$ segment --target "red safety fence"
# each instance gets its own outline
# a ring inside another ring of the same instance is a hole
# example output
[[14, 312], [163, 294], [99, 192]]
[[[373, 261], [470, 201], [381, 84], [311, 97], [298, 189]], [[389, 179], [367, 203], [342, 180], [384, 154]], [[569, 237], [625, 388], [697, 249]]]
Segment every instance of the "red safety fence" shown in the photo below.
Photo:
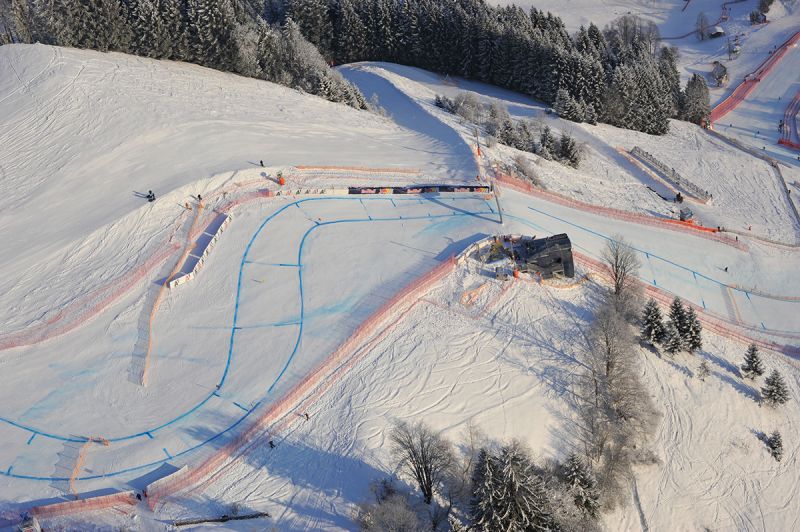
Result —
[[736, 240], [720, 235], [716, 228], [710, 228], [676, 220], [658, 218], [637, 214], [608, 207], [593, 205], [533, 186], [530, 182], [498, 172], [494, 178], [504, 186], [545, 200], [579, 210], [639, 224], [668, 229], [674, 231], [688, 233], [725, 244], [744, 251], [749, 250], [745, 244]]
[[[211, 457], [198, 466], [177, 473], [148, 489], [148, 503], [152, 509], [163, 499], [196, 485], [212, 476], [219, 473], [229, 460], [234, 458], [248, 445], [252, 443], [267, 430], [271, 433], [280, 432], [298, 416], [284, 417], [301, 406], [305, 407], [328, 388], [356, 362], [357, 358], [369, 352], [369, 346], [375, 342], [374, 338], [362, 346], [391, 316], [404, 316], [420, 296], [455, 268], [455, 259], [451, 258], [409, 284], [384, 304], [357, 328], [339, 347], [278, 401], [270, 405], [250, 426]], [[402, 306], [409, 306], [402, 312]]]
[[73, 330], [98, 314], [107, 307], [119, 299], [180, 248], [178, 243], [166, 242], [148, 259], [143, 263], [127, 271], [107, 284], [79, 298], [61, 309], [52, 317], [40, 324], [6, 334], [0, 335], [0, 351], [17, 347], [32, 345], [69, 332]]
[[755, 71], [745, 76], [744, 81], [738, 86], [734, 90], [730, 95], [713, 109], [710, 116], [710, 120], [712, 123], [717, 121], [735, 108], [754, 90], [756, 86], [780, 61], [789, 49], [797, 43], [800, 39], [800, 31], [798, 31], [769, 56]]
[[791, 148], [800, 150], [800, 133], [797, 122], [800, 111], [800, 93], [799, 91], [787, 108], [784, 115], [784, 121], [779, 142], [779, 144], [787, 146]]
[[85, 512], [94, 511], [125, 505], [133, 506], [138, 502], [134, 492], [130, 491], [125, 492], [119, 492], [108, 495], [45, 505], [35, 507], [31, 509], [30, 513], [38, 519], [45, 519]]
[[[713, 313], [691, 302], [684, 301], [685, 306], [691, 306], [696, 312], [699, 319], [705, 328], [721, 336], [739, 341], [746, 344], [753, 343], [760, 347], [795, 357], [800, 357], [800, 346], [781, 344], [763, 338], [757, 335], [759, 331], [755, 328], [740, 324], [734, 324], [724, 318]], [[607, 282], [611, 281], [610, 272], [608, 266], [600, 261], [578, 252], [573, 251], [574, 261], [587, 269], [591, 270], [600, 278]], [[638, 281], [643, 288], [646, 294], [665, 306], [670, 306], [676, 294], [642, 281]]]

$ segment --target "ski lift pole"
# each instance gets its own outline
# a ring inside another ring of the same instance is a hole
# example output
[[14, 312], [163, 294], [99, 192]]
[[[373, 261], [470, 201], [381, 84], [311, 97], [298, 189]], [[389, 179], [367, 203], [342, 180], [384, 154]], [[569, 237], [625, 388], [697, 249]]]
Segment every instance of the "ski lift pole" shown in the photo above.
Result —
[[496, 185], [496, 181], [492, 180], [492, 191], [495, 198], [499, 216], [499, 223], [504, 226], [504, 220], [501, 206], [499, 202], [499, 198], [500, 194], [499, 189]]

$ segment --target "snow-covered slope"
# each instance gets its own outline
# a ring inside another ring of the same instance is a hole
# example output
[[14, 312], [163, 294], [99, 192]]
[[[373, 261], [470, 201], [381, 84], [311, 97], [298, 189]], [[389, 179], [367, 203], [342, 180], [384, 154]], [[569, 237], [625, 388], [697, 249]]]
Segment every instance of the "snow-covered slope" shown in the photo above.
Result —
[[[740, 321], [791, 344], [800, 333], [796, 297], [797, 252], [747, 239], [748, 251], [694, 234], [633, 224], [503, 189], [504, 227], [491, 197], [480, 195], [258, 197], [240, 206], [196, 278], [168, 293], [152, 323], [154, 347], [147, 388], [130, 378], [152, 303], [150, 296], [171, 265], [154, 269], [80, 327], [46, 341], [0, 352], [0, 366], [7, 377], [0, 393], [0, 513], [0, 521], [37, 500], [53, 500], [68, 491], [71, 473], [79, 491], [139, 488], [183, 463], [195, 467], [233, 439], [234, 433], [293, 389], [370, 315], [405, 285], [473, 241], [498, 231], [544, 235], [568, 231], [576, 250], [597, 258], [610, 235], [620, 233], [640, 251], [643, 278], [710, 310], [727, 322]], [[1, 65], [23, 82], [0, 78], [0, 108], [18, 134], [1, 133], [14, 147], [0, 152], [3, 180], [1, 241], [32, 243], [29, 250], [14, 248], [0, 260], [2, 324], [16, 331], [43, 324], [88, 292], [147, 259], [154, 248], [171, 235], [181, 245], [202, 193], [208, 213], [237, 198], [240, 190], [278, 189], [270, 176], [283, 167], [291, 188], [474, 179], [477, 172], [470, 148], [471, 128], [432, 106], [432, 94], [466, 88], [506, 102], [516, 116], [541, 116], [542, 107], [517, 95], [392, 65], [361, 64], [344, 71], [368, 93], [374, 91], [394, 122], [263, 83], [173, 63], [36, 46], [0, 47]], [[521, 280], [502, 284], [469, 266], [458, 267], [373, 341], [308, 404], [308, 422], [295, 404], [206, 482], [150, 510], [142, 503], [119, 512], [90, 513], [52, 524], [74, 529], [157, 528], [172, 518], [227, 513], [231, 503], [272, 515], [267, 524], [281, 530], [353, 529], [352, 512], [368, 495], [368, 482], [395, 474], [385, 441], [393, 419], [423, 419], [454, 440], [470, 420], [496, 439], [525, 438], [540, 458], [561, 458], [574, 445], [565, 393], [602, 287], [590, 282], [560, 287]], [[798, 401], [770, 414], [754, 404], [754, 385], [740, 381], [736, 369], [745, 345], [707, 333], [702, 354], [666, 360], [642, 349], [646, 380], [664, 414], [655, 445], [662, 463], [639, 470], [630, 506], [607, 518], [608, 528], [789, 530], [800, 516], [791, 496], [797, 484]], [[549, 188], [596, 203], [642, 212], [668, 210], [614, 154], [617, 145], [639, 145], [665, 159], [677, 148], [688, 153], [683, 171], [717, 185], [714, 167], [721, 164], [740, 184], [713, 189], [719, 203], [701, 214], [735, 224], [752, 215], [765, 235], [789, 238], [793, 231], [774, 189], [756, 187], [766, 177], [761, 162], [711, 140], [695, 127], [678, 125], [665, 139], [543, 118], [558, 129], [570, 126], [589, 149], [585, 168], [576, 172], [546, 161], [537, 167]], [[781, 428], [786, 448], [783, 463], [773, 462], [754, 433]], [[794, 398], [800, 391], [795, 360], [770, 351], [766, 363], [786, 375]], [[421, 169], [421, 173], [297, 169], [302, 164]], [[713, 370], [704, 384], [692, 376], [702, 358]], [[131, 193], [151, 187], [160, 197], [151, 205]], [[497, 148], [485, 157], [507, 162], [515, 153]], [[50, 147], [37, 158], [26, 157], [37, 145]], [[478, 289], [476, 300], [464, 303], [463, 294]], [[81, 438], [109, 439], [107, 447]], [[758, 287], [764, 296], [735, 287]], [[737, 202], [737, 189], [752, 196]], [[692, 162], [701, 153], [709, 163]]]

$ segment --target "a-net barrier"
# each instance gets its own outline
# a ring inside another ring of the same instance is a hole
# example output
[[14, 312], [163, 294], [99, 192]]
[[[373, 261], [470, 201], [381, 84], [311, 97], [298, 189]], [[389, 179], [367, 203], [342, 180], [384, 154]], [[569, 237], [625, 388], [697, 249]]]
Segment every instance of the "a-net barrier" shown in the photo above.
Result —
[[[705, 328], [721, 336], [739, 341], [746, 344], [753, 343], [763, 348], [795, 357], [800, 356], [800, 347], [786, 344], [780, 344], [755, 335], [757, 329], [743, 325], [735, 325], [721, 317], [689, 301], [684, 301], [684, 305], [692, 307], [696, 312], [699, 319]], [[607, 265], [600, 261], [578, 252], [573, 251], [573, 257], [576, 262], [586, 269], [592, 270], [601, 279], [607, 282], [611, 282], [610, 270]], [[638, 280], [647, 295], [667, 307], [672, 303], [675, 295], [668, 291]], [[754, 334], [747, 334], [748, 330]]]
[[[270, 434], [281, 432], [290, 423], [296, 420], [298, 416], [291, 416], [281, 421], [288, 414], [298, 409], [298, 405], [307, 405], [310, 398], [319, 396], [320, 390], [329, 388], [337, 377], [343, 374], [341, 370], [355, 363], [352, 358], [363, 344], [389, 318], [399, 313], [403, 306], [410, 305], [431, 287], [454, 269], [456, 260], [450, 259], [440, 264], [405, 287], [384, 304], [357, 328], [338, 348], [277, 402], [265, 406], [248, 428], [233, 439], [212, 456], [196, 467], [186, 469], [171, 476], [158, 484], [148, 488], [148, 503], [152, 509], [162, 500], [199, 483], [222, 468], [231, 459], [236, 457], [245, 446], [253, 442], [267, 430]], [[361, 349], [362, 355], [369, 350]]]
[[732, 93], [712, 110], [710, 117], [711, 123], [716, 122], [739, 105], [754, 90], [757, 85], [780, 61], [784, 56], [788, 50], [800, 41], [800, 31], [798, 31], [779, 47], [753, 72], [745, 76], [744, 81], [734, 89]]
[[144, 263], [134, 266], [104, 286], [99, 287], [74, 301], [56, 312], [54, 316], [39, 324], [6, 334], [0, 335], [0, 351], [18, 347], [32, 345], [69, 332], [75, 329], [98, 314], [121, 297], [141, 281], [168, 258], [181, 248], [179, 243], [166, 241]]
[[119, 507], [125, 505], [131, 506], [136, 504], [137, 500], [134, 492], [130, 491], [125, 491], [102, 496], [88, 498], [34, 507], [29, 512], [38, 519], [46, 519], [79, 513], [87, 512]]
[[639, 224], [667, 229], [678, 232], [688, 233], [725, 244], [744, 251], [748, 250], [747, 246], [743, 243], [719, 234], [716, 228], [709, 228], [675, 220], [657, 218], [628, 212], [616, 209], [589, 204], [552, 192], [535, 187], [530, 182], [496, 171], [495, 179], [502, 185], [520, 192], [575, 209]]
[[790, 103], [785, 112], [784, 117], [784, 122], [781, 131], [781, 137], [778, 144], [784, 145], [791, 148], [800, 150], [800, 132], [798, 129], [798, 121], [800, 110], [800, 92], [798, 92]]

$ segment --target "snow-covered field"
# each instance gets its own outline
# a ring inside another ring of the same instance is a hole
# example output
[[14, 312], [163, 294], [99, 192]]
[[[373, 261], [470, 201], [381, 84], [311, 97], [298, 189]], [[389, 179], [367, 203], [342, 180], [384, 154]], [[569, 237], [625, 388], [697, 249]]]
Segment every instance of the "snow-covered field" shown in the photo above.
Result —
[[[196, 279], [169, 292], [153, 324], [155, 344], [147, 388], [129, 379], [152, 286], [166, 274], [158, 267], [80, 328], [43, 342], [0, 352], [5, 383], [0, 397], [0, 513], [9, 519], [32, 502], [63, 496], [85, 437], [106, 438], [110, 445], [92, 444], [78, 469], [78, 491], [139, 488], [174, 466], [195, 465], [229, 441], [236, 428], [289, 391], [400, 288], [478, 238], [500, 232], [545, 235], [567, 231], [576, 249], [597, 258], [610, 235], [621, 234], [641, 252], [643, 280], [680, 295], [727, 320], [762, 329], [761, 335], [796, 344], [800, 335], [795, 286], [800, 257], [793, 249], [767, 246], [743, 236], [748, 252], [694, 234], [626, 223], [504, 190], [500, 200], [507, 222], [501, 227], [493, 198], [469, 194], [378, 197], [318, 196], [264, 198], [239, 207]], [[368, 95], [376, 92], [390, 119], [338, 106], [273, 85], [175, 63], [39, 46], [0, 47], [0, 113], [6, 126], [0, 136], [0, 229], [10, 251], [0, 261], [2, 334], [42, 324], [64, 307], [143, 261], [170, 233], [180, 242], [189, 218], [182, 205], [200, 192], [212, 210], [237, 185], [278, 189], [270, 177], [283, 168], [292, 186], [474, 181], [477, 171], [469, 142], [471, 128], [432, 106], [433, 94], [465, 88], [505, 102], [513, 115], [538, 117], [559, 129], [569, 127], [587, 147], [587, 159], [580, 171], [543, 161], [536, 167], [547, 187], [587, 202], [651, 214], [667, 214], [674, 208], [646, 188], [646, 178], [620, 160], [615, 148], [640, 145], [714, 192], [715, 202], [696, 210], [707, 225], [752, 224], [754, 233], [791, 242], [797, 228], [766, 164], [681, 123], [659, 138], [602, 126], [579, 126], [544, 116], [541, 105], [510, 93], [392, 65], [362, 64], [342, 69]], [[470, 421], [496, 439], [523, 438], [540, 457], [562, 458], [575, 444], [565, 393], [602, 287], [590, 282], [568, 290], [521, 280], [502, 285], [471, 266], [458, 268], [414, 306], [309, 409], [310, 417], [277, 434], [270, 432], [207, 484], [155, 508], [91, 514], [54, 524], [84, 529], [118, 526], [152, 529], [173, 518], [224, 513], [231, 503], [272, 515], [268, 525], [281, 530], [353, 529], [354, 506], [368, 497], [369, 482], [395, 473], [384, 440], [393, 419], [422, 419], [455, 440]], [[607, 519], [607, 528], [789, 530], [800, 517], [793, 495], [798, 485], [798, 400], [772, 414], [757, 407], [753, 385], [740, 380], [737, 369], [746, 345], [708, 333], [700, 355], [664, 360], [642, 349], [646, 381], [664, 414], [655, 444], [662, 463], [639, 470], [631, 504]], [[792, 357], [768, 352], [767, 364], [786, 375], [794, 398], [800, 393], [800, 374]], [[782, 430], [787, 453], [780, 464], [770, 458], [754, 431]], [[416, 169], [421, 173], [301, 170], [301, 164]], [[705, 384], [692, 376], [703, 357], [713, 369]], [[489, 149], [484, 159], [509, 161], [513, 152]], [[150, 188], [159, 195], [152, 205], [132, 194]], [[461, 295], [485, 284], [475, 302], [465, 305]]]

